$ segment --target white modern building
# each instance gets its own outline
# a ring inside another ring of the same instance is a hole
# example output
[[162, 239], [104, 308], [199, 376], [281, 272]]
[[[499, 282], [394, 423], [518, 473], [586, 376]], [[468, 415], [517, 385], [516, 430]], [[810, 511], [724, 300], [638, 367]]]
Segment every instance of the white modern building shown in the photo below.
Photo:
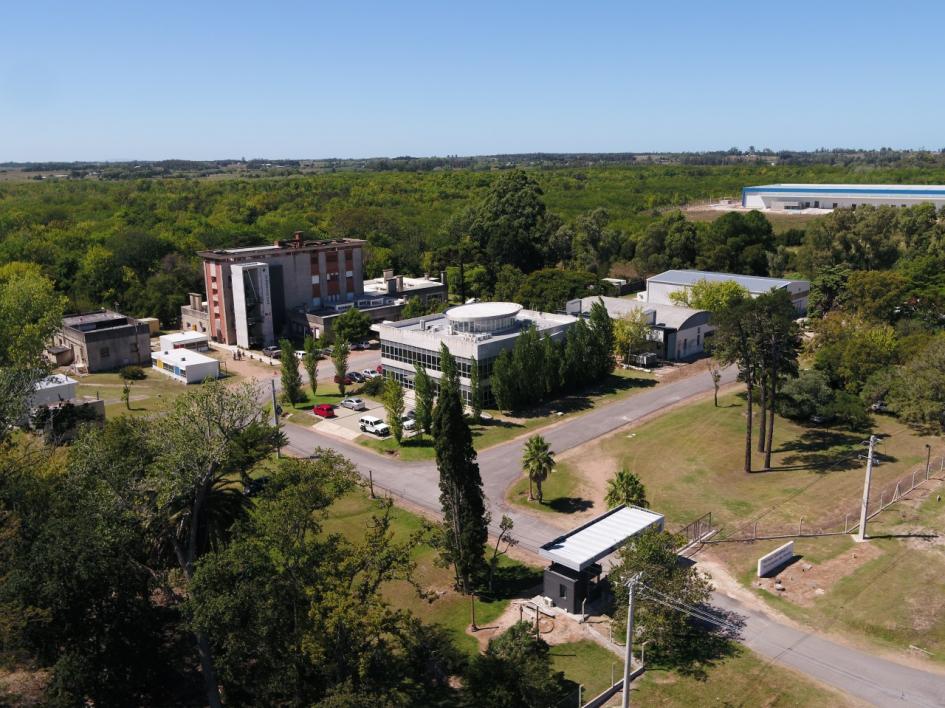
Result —
[[731, 281], [738, 283], [753, 297], [776, 290], [786, 289], [796, 310], [803, 315], [807, 310], [810, 287], [809, 281], [723, 273], [691, 270], [669, 270], [647, 279], [646, 290], [637, 296], [648, 304], [663, 305], [673, 305], [672, 293], [691, 289], [698, 281], [719, 282]]
[[470, 392], [470, 368], [473, 358], [478, 362], [481, 388], [484, 399], [489, 400], [492, 365], [500, 353], [513, 347], [516, 339], [527, 327], [534, 326], [539, 333], [560, 341], [567, 329], [578, 320], [573, 316], [525, 310], [519, 304], [507, 302], [489, 302], [463, 305], [449, 309], [445, 313], [395, 322], [387, 321], [374, 325], [381, 341], [381, 363], [387, 377], [397, 379], [408, 389], [414, 386], [415, 364], [422, 364], [436, 384], [442, 376], [440, 365], [440, 346], [444, 343], [456, 360], [463, 400], [469, 401]]
[[78, 381], [63, 374], [54, 374], [41, 379], [34, 384], [33, 391], [29, 398], [29, 407], [33, 409], [43, 406], [55, 406], [62, 402], [68, 401], [76, 398]]
[[669, 361], [679, 361], [693, 358], [704, 354], [706, 337], [710, 336], [714, 328], [709, 324], [710, 312], [680, 306], [646, 302], [629, 298], [592, 296], [570, 301], [565, 305], [567, 314], [578, 316], [588, 315], [595, 301], [602, 301], [611, 319], [619, 319], [631, 313], [644, 311], [650, 326], [650, 337], [655, 343], [655, 352], [661, 359]]
[[189, 349], [195, 351], [207, 351], [209, 348], [209, 339], [208, 334], [195, 331], [186, 331], [159, 336], [160, 351], [167, 351], [177, 349]]
[[178, 349], [162, 350], [151, 354], [153, 368], [166, 375], [186, 384], [202, 382], [209, 378], [219, 378], [219, 361], [195, 351], [180, 348]]
[[745, 187], [742, 191], [742, 206], [749, 209], [770, 210], [786, 210], [854, 208], [861, 205], [906, 207], [931, 202], [939, 209], [945, 207], [945, 185], [879, 185], [857, 184], [772, 184], [760, 186]]

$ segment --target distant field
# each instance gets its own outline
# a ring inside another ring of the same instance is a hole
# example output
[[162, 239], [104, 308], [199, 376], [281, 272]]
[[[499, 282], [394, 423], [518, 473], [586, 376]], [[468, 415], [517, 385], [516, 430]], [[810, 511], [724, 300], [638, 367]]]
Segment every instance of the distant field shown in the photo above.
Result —
[[[795, 228], [804, 228], [812, 222], [822, 217], [821, 215], [801, 214], [783, 214], [776, 212], [764, 212], [764, 215], [772, 225], [774, 232], [779, 233]], [[693, 209], [684, 212], [688, 220], [699, 222], [713, 222], [727, 212], [709, 209]]]

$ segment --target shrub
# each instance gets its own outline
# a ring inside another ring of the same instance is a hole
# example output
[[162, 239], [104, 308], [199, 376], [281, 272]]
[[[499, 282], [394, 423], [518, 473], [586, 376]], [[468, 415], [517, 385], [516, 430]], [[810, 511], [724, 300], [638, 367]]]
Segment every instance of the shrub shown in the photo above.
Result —
[[378, 396], [383, 393], [385, 386], [385, 378], [381, 377], [375, 377], [367, 380], [361, 389], [365, 395]]
[[146, 378], [146, 373], [142, 367], [135, 365], [129, 365], [121, 368], [119, 372], [120, 377], [125, 380], [142, 380]]

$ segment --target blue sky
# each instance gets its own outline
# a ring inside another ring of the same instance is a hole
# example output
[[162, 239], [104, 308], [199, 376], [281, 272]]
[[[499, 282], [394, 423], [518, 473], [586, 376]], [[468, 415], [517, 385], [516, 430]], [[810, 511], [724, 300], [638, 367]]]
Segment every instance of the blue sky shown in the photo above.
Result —
[[0, 22], [0, 161], [257, 157], [347, 157], [583, 151], [671, 151], [759, 147], [809, 149], [825, 146], [941, 148], [945, 145], [945, 91], [942, 86], [945, 4], [930, 2], [652, 2], [455, 2], [208, 2], [56, 2], [6, 0]]

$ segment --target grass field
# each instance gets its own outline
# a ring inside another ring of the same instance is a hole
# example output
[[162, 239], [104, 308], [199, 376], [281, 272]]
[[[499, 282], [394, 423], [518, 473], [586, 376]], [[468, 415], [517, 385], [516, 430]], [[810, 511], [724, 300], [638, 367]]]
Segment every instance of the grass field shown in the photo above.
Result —
[[741, 647], [735, 647], [733, 654], [717, 662], [705, 675], [689, 676], [657, 669], [648, 669], [634, 685], [631, 696], [632, 704], [648, 706], [764, 706], [769, 708], [792, 706], [850, 706], [855, 704], [836, 691], [811, 681], [791, 670], [773, 665]]
[[[416, 545], [412, 556], [416, 566], [416, 579], [424, 590], [439, 595], [432, 602], [419, 596], [414, 587], [405, 582], [391, 582], [384, 588], [384, 595], [392, 605], [412, 611], [426, 623], [439, 624], [447, 630], [459, 648], [471, 655], [478, 651], [478, 640], [465, 633], [471, 619], [470, 599], [452, 591], [452, 572], [436, 564], [436, 552], [429, 545]], [[512, 597], [518, 596], [541, 581], [541, 571], [502, 556], [497, 574], [496, 599], [483, 598], [476, 601], [476, 621], [484, 626], [499, 616], [507, 607]], [[325, 531], [338, 533], [355, 542], [361, 539], [371, 520], [381, 509], [380, 502], [371, 499], [364, 493], [359, 491], [348, 495], [334, 504], [325, 523]], [[395, 539], [403, 540], [422, 528], [423, 521], [419, 516], [395, 507], [392, 510], [392, 529]]]
[[122, 400], [123, 381], [117, 373], [97, 373], [78, 377], [77, 395], [99, 398], [105, 401], [106, 417], [111, 418], [122, 414], [143, 415], [167, 411], [177, 397], [187, 390], [187, 386], [158, 372], [145, 368], [145, 380], [130, 382], [130, 411]]
[[[764, 213], [765, 218], [771, 223], [774, 233], [780, 233], [792, 229], [803, 229], [812, 222], [822, 217], [821, 215], [805, 214], [783, 214], [769, 211]], [[692, 209], [684, 212], [687, 219], [698, 222], [711, 222], [728, 212], [712, 209]]]
[[[542, 485], [543, 499], [540, 504], [536, 499], [528, 501], [528, 493], [529, 485], [527, 477], [523, 475], [508, 491], [508, 499], [518, 506], [544, 513], [558, 513], [569, 514], [586, 509], [590, 505], [590, 501], [577, 496], [576, 492], [580, 485], [580, 480], [569, 465], [557, 465]], [[537, 492], [533, 487], [533, 495]]]
[[[536, 431], [567, 416], [578, 415], [600, 405], [634, 394], [656, 384], [656, 380], [653, 375], [645, 372], [618, 369], [603, 383], [580, 394], [560, 398], [533, 410], [520, 412], [514, 417], [507, 416], [495, 411], [488, 411], [490, 418], [470, 426], [476, 449], [480, 451], [527, 433]], [[359, 444], [379, 452], [396, 454], [406, 461], [430, 460], [434, 458], [432, 440], [426, 435], [422, 439], [408, 438], [399, 447], [393, 437], [381, 440], [363, 435], [359, 440]]]

